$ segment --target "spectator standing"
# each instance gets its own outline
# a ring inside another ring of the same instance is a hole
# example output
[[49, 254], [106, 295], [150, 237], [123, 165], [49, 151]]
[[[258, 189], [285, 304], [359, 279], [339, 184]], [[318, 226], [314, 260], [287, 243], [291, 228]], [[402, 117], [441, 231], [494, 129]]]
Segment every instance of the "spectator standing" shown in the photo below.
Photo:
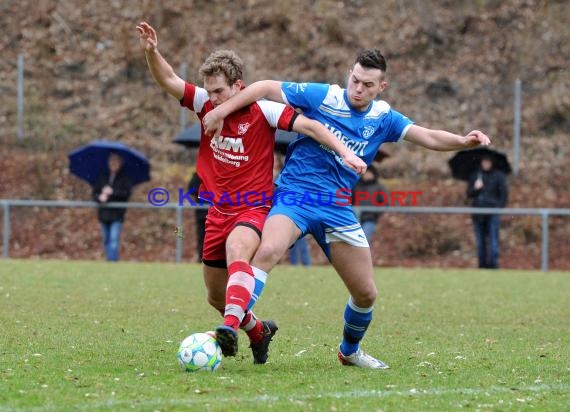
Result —
[[[492, 158], [488, 156], [481, 158], [480, 168], [473, 172], [469, 180], [467, 191], [467, 196], [472, 199], [472, 207], [495, 208], [502, 208], [506, 206], [508, 195], [508, 187], [505, 173], [494, 167]], [[499, 256], [500, 252], [499, 241], [499, 237], [500, 219], [498, 214], [474, 214], [472, 217], [474, 228], [478, 254], [478, 268], [495, 269], [499, 269]]]
[[[97, 202], [101, 204], [112, 202], [128, 202], [132, 191], [132, 183], [131, 178], [123, 171], [123, 159], [118, 153], [110, 153], [108, 160], [108, 169], [100, 175], [93, 189], [93, 199]], [[126, 208], [112, 208], [99, 206], [98, 211], [98, 219], [101, 223], [103, 243], [107, 261], [115, 262], [119, 260], [120, 244], [120, 237], [126, 212]]]

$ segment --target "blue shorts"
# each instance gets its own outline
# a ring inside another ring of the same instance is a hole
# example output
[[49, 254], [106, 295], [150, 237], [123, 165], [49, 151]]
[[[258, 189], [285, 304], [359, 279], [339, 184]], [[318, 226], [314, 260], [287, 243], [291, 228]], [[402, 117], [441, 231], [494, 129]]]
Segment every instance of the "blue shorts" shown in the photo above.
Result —
[[330, 261], [330, 249], [329, 244], [334, 241], [341, 241], [357, 247], [369, 247], [366, 237], [350, 205], [339, 204], [333, 199], [322, 199], [315, 195], [307, 193], [298, 193], [278, 188], [275, 192], [273, 198], [273, 205], [269, 213], [268, 218], [274, 215], [284, 215], [290, 218], [301, 231], [301, 237], [311, 233]]

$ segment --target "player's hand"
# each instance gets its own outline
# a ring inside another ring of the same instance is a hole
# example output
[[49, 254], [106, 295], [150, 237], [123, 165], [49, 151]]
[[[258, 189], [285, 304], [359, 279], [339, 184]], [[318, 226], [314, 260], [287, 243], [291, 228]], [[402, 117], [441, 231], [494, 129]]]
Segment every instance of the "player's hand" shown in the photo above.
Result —
[[145, 22], [141, 22], [136, 27], [139, 33], [139, 41], [141, 48], [145, 51], [151, 51], [156, 50], [157, 46], [157, 37], [156, 32], [152, 26]]
[[223, 118], [219, 114], [219, 109], [214, 109], [207, 113], [202, 120], [202, 123], [204, 127], [204, 131], [206, 135], [216, 137], [220, 136], [222, 130], [223, 124]]
[[365, 174], [367, 167], [366, 163], [359, 157], [352, 152], [348, 151], [342, 156], [344, 164], [354, 171], [360, 176], [362, 176]]
[[482, 132], [478, 130], [473, 130], [467, 134], [464, 138], [465, 138], [465, 146], [470, 148], [480, 146], [488, 146], [491, 142], [489, 137]]

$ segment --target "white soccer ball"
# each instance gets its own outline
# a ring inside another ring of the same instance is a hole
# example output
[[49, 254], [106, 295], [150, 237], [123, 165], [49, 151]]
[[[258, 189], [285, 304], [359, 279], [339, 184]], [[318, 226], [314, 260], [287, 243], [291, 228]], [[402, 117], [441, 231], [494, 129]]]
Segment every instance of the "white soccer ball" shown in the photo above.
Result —
[[186, 371], [215, 371], [221, 365], [222, 357], [222, 351], [217, 341], [216, 341], [214, 332], [207, 332], [203, 333], [195, 333], [185, 338], [180, 345], [177, 357], [182, 369]]

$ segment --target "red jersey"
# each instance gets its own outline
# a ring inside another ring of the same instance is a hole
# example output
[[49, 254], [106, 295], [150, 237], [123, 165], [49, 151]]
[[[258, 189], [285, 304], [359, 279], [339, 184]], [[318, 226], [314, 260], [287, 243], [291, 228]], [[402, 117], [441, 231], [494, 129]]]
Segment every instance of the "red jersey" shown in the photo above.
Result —
[[[197, 164], [197, 171], [202, 183], [200, 198], [210, 201], [221, 211], [232, 213], [248, 208], [264, 205], [271, 206], [269, 200], [273, 193], [273, 172], [275, 133], [275, 128], [290, 131], [297, 113], [289, 107], [279, 103], [264, 100], [256, 102], [227, 116], [224, 122], [220, 136], [216, 138], [205, 135], [203, 125], [201, 129], [201, 136]], [[195, 112], [200, 120], [214, 108], [205, 89], [190, 83], [186, 83], [184, 96], [181, 101], [182, 105]]]

